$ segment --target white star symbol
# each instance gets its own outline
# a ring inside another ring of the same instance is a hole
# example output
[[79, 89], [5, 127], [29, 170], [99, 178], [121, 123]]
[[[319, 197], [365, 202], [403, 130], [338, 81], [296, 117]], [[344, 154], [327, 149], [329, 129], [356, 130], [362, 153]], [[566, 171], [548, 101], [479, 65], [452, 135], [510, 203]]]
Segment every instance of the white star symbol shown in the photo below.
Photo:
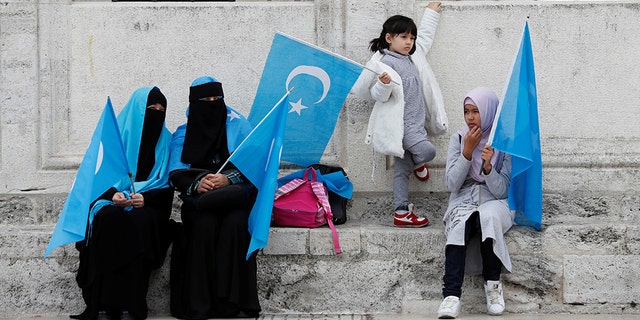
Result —
[[227, 116], [229, 117], [229, 121], [233, 121], [235, 119], [240, 119], [240, 117], [237, 113], [230, 111], [232, 112], [229, 112]]
[[301, 100], [303, 99], [299, 99], [298, 101], [294, 103], [290, 102], [290, 104], [292, 107], [292, 109], [288, 113], [295, 112], [299, 115], [301, 114], [301, 110], [304, 109], [309, 108], [303, 105], [302, 106]]

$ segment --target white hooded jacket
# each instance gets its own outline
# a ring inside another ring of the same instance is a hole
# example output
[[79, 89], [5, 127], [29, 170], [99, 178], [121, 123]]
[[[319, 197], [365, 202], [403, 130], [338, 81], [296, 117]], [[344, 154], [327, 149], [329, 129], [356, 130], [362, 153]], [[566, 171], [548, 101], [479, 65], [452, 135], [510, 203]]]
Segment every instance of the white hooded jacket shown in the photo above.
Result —
[[[365, 144], [371, 144], [376, 152], [386, 155], [393, 155], [401, 158], [405, 155], [402, 143], [404, 132], [404, 97], [401, 78], [392, 68], [379, 60], [384, 56], [380, 52], [376, 52], [365, 67], [373, 72], [364, 70], [354, 85], [352, 91], [357, 97], [370, 100], [376, 100], [369, 121]], [[434, 135], [441, 135], [446, 133], [448, 128], [448, 122], [442, 94], [434, 74], [427, 61], [426, 56], [431, 47], [439, 19], [439, 13], [427, 8], [424, 13], [418, 29], [416, 44], [416, 51], [411, 56], [411, 60], [415, 64], [421, 78], [423, 95], [427, 109], [425, 127], [428, 133]], [[387, 71], [393, 81], [386, 85], [379, 81], [377, 75]]]

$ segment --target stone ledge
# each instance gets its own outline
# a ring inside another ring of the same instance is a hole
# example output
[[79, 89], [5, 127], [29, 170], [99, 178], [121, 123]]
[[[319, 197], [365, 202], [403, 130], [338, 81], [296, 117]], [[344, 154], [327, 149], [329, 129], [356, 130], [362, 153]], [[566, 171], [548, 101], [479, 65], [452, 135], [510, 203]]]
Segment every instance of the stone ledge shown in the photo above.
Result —
[[567, 255], [564, 260], [564, 302], [572, 304], [605, 303], [627, 303], [631, 304], [640, 302], [640, 289], [637, 285], [637, 281], [640, 277], [640, 271], [638, 267], [640, 263], [640, 256], [596, 255], [589, 256]]
[[[548, 226], [539, 232], [527, 227], [515, 226], [507, 233], [506, 238], [512, 255], [534, 255], [543, 252], [548, 255], [556, 256], [571, 255], [640, 255], [640, 227], [629, 225], [623, 222], [590, 223], [578, 222]], [[406, 247], [412, 248], [409, 253], [413, 255], [431, 256], [435, 248], [442, 248], [444, 244], [444, 236], [442, 223], [438, 221], [424, 228], [395, 228], [390, 223], [386, 225], [351, 220], [344, 224], [336, 226], [342, 251], [346, 255], [395, 255]], [[326, 226], [313, 229], [305, 228], [271, 227], [268, 246], [261, 251], [261, 255], [306, 255], [315, 256], [334, 255], [331, 230]], [[52, 232], [54, 225], [0, 225], [0, 240], [2, 257], [15, 259], [42, 258]], [[74, 245], [67, 245], [55, 249], [49, 257], [53, 258], [76, 256]], [[423, 249], [421, 244], [429, 244], [428, 248]]]
[[[441, 223], [437, 220], [429, 227], [417, 229], [401, 229], [383, 224], [351, 220], [338, 228], [343, 254], [334, 255], [330, 228], [324, 227], [315, 229], [297, 228], [271, 228], [269, 245], [258, 255], [258, 277], [261, 303], [266, 313], [401, 313], [435, 309], [439, 303], [443, 260], [444, 236]], [[547, 227], [539, 232], [517, 225], [506, 235], [514, 266], [514, 273], [503, 275], [509, 312], [640, 313], [630, 306], [640, 300], [640, 278], [635, 266], [640, 262], [637, 252], [638, 228], [623, 224], [602, 224], [566, 223]], [[81, 311], [82, 301], [74, 279], [77, 266], [77, 254], [73, 245], [57, 248], [48, 259], [42, 257], [54, 225], [30, 225], [14, 226], [0, 225], [0, 291], [7, 293], [0, 305], [0, 317], [24, 314], [63, 314]], [[162, 268], [153, 273], [148, 298], [151, 315], [168, 315], [169, 265], [168, 260]], [[464, 287], [466, 312], [483, 312], [483, 296], [480, 277], [468, 277]]]

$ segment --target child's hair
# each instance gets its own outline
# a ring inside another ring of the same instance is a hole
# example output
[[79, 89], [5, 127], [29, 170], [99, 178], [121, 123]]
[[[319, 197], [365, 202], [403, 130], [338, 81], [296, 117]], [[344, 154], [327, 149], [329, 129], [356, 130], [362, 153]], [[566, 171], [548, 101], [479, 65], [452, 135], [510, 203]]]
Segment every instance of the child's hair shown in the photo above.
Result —
[[[388, 49], [389, 45], [386, 41], [386, 34], [389, 33], [393, 37], [399, 34], [407, 32], [413, 35], [413, 36], [417, 36], [417, 26], [411, 18], [405, 16], [399, 15], [394, 15], [386, 20], [383, 25], [383, 28], [379, 37], [374, 39], [370, 41], [369, 48], [372, 52], [380, 51], [382, 53], [384, 49]], [[413, 54], [416, 49], [415, 42], [414, 45], [408, 54]]]

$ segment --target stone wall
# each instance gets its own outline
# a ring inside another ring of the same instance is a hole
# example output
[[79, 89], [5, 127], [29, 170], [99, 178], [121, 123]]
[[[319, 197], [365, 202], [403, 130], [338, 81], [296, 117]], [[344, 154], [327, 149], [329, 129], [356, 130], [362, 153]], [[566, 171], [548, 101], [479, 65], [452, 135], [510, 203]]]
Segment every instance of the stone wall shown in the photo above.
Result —
[[[368, 61], [367, 43], [378, 33], [383, 21], [392, 14], [405, 14], [418, 20], [428, 2], [355, 0], [203, 2], [117, 2], [50, 0], [15, 0], [0, 2], [0, 291], [6, 293], [0, 304], [0, 317], [27, 314], [63, 314], [81, 310], [81, 300], [73, 279], [78, 257], [71, 245], [57, 249], [49, 259], [41, 257], [107, 95], [118, 112], [136, 87], [158, 85], [169, 98], [167, 124], [172, 130], [183, 122], [189, 83], [196, 77], [209, 73], [224, 82], [227, 102], [248, 115], [274, 32], [287, 33], [362, 63]], [[478, 85], [489, 86], [500, 96], [525, 20], [529, 22], [536, 66], [543, 162], [544, 226], [542, 233], [516, 227], [508, 236], [516, 272], [506, 277], [509, 312], [637, 312], [635, 305], [640, 299], [638, 276], [639, 232], [635, 222], [640, 212], [638, 159], [640, 136], [634, 102], [640, 82], [640, 65], [637, 61], [640, 5], [634, 1], [580, 2], [524, 1], [445, 1], [430, 60], [442, 88], [453, 134], [463, 123], [459, 105], [466, 92]], [[270, 247], [259, 257], [262, 304], [266, 312], [431, 312], [439, 301], [438, 287], [442, 264], [442, 232], [439, 220], [446, 206], [443, 170], [448, 136], [432, 138], [439, 153], [432, 165], [432, 179], [424, 185], [413, 180], [411, 185], [419, 210], [432, 216], [433, 226], [423, 231], [399, 232], [390, 227], [391, 172], [385, 170], [384, 159], [363, 143], [371, 103], [349, 97], [322, 162], [341, 164], [348, 172], [356, 193], [349, 210], [351, 222], [339, 229], [347, 251], [338, 257], [327, 253], [328, 230], [273, 229]], [[152, 312], [166, 314], [166, 267], [155, 275], [150, 297]], [[470, 302], [481, 302], [478, 280], [471, 278], [466, 284]], [[325, 288], [331, 283], [344, 301], [330, 305]], [[395, 255], [393, 249], [406, 242], [411, 243], [410, 254]], [[305, 241], [298, 251], [290, 252], [289, 236]], [[344, 282], [337, 277], [351, 273], [359, 276]]]

